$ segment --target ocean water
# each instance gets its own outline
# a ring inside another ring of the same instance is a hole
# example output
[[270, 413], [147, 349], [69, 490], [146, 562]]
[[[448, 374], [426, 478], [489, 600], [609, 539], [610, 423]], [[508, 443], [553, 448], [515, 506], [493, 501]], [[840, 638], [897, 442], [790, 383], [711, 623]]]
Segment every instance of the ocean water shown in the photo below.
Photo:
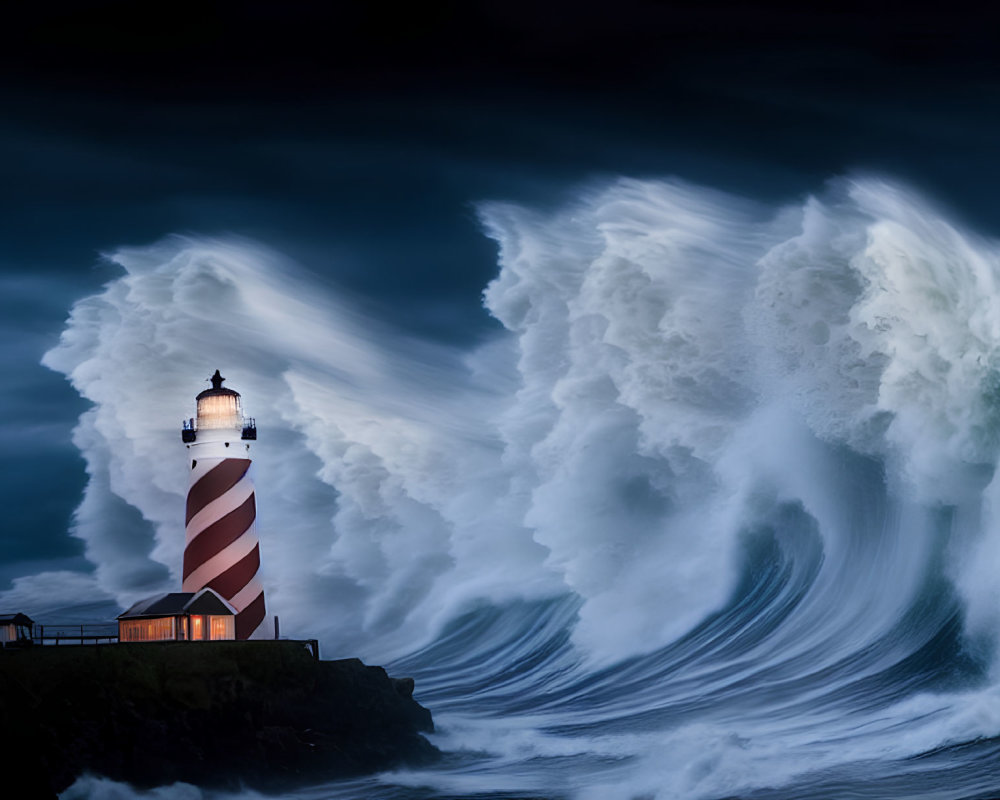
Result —
[[[1000, 795], [1000, 688], [997, 657], [1000, 598], [1000, 243], [969, 230], [912, 187], [881, 178], [836, 179], [807, 199], [775, 206], [680, 182], [624, 179], [589, 188], [560, 208], [481, 204], [482, 229], [498, 246], [498, 273], [482, 294], [497, 334], [463, 349], [406, 338], [383, 314], [255, 241], [177, 237], [109, 254], [121, 275], [74, 306], [58, 346], [44, 357], [93, 405], [79, 420], [74, 439], [87, 463], [88, 485], [73, 525], [97, 571], [71, 588], [123, 604], [178, 582], [183, 536], [184, 456], [177, 431], [205, 377], [219, 367], [260, 427], [255, 462], [263, 568], [269, 606], [287, 635], [320, 637], [324, 657], [358, 656], [416, 679], [416, 698], [434, 714], [443, 761], [434, 767], [304, 788], [288, 796], [304, 799], [541, 798], [576, 800], [827, 798], [983, 799]], [[147, 792], [86, 776], [63, 798], [198, 800], [235, 797], [180, 784]], [[56, 593], [65, 575], [47, 573], [18, 581], [19, 597]]]

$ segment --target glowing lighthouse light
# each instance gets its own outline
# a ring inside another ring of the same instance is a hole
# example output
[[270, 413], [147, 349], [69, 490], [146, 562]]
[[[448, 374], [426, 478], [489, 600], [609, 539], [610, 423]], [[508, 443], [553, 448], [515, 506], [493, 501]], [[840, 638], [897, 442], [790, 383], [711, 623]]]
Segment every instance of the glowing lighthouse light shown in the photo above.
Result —
[[243, 416], [240, 393], [222, 386], [224, 379], [217, 369], [211, 380], [213, 386], [197, 395], [197, 417], [184, 423], [181, 435], [189, 450], [190, 479], [186, 510], [186, 540], [183, 563], [183, 592], [196, 592], [208, 587], [228, 601], [236, 610], [235, 634], [237, 639], [248, 639], [260, 631], [265, 615], [264, 593], [257, 576], [260, 564], [259, 545], [255, 524], [256, 514], [254, 487], [250, 477], [250, 443], [256, 440], [256, 428], [253, 420]]

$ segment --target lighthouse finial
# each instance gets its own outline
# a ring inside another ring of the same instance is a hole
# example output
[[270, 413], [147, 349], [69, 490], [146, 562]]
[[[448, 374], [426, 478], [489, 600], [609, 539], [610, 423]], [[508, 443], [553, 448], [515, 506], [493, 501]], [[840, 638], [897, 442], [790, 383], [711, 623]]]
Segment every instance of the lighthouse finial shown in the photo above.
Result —
[[212, 389], [218, 389], [222, 388], [222, 384], [225, 379], [221, 374], [218, 368], [210, 379], [212, 383]]

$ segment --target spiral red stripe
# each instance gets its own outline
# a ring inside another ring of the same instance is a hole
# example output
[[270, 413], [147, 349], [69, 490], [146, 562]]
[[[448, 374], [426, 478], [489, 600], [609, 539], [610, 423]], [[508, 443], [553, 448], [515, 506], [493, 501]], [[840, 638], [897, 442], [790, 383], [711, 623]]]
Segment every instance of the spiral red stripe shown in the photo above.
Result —
[[234, 542], [250, 529], [256, 517], [255, 497], [252, 493], [240, 506], [204, 529], [187, 544], [184, 555], [183, 577], [187, 578], [193, 571]]
[[257, 544], [250, 553], [228, 569], [208, 582], [207, 586], [229, 601], [249, 583], [256, 575], [260, 565], [259, 544]]
[[236, 615], [235, 629], [236, 639], [246, 639], [260, 626], [264, 619], [265, 613], [265, 605], [263, 591], [257, 597]]
[[185, 524], [189, 523], [194, 516], [211, 502], [223, 495], [239, 482], [247, 472], [251, 462], [247, 459], [225, 459], [206, 473], [190, 487], [187, 498], [186, 515]]
[[230, 602], [236, 611], [236, 638], [247, 639], [265, 618], [264, 594], [256, 577], [260, 564], [260, 551], [255, 529], [256, 507], [253, 485], [248, 474], [251, 460], [244, 458], [201, 458], [193, 468], [187, 504], [187, 540], [183, 562], [183, 591], [196, 592], [208, 586]]

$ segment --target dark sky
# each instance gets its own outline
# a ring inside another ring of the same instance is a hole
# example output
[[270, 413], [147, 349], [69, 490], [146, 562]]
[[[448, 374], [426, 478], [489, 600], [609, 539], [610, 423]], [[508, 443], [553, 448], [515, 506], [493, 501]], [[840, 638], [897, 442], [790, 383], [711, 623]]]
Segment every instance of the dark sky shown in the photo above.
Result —
[[725, 3], [660, 4], [627, 0], [600, 7], [576, 3], [282, 4], [262, 2], [19, 4], [7, 9], [0, 37], [0, 306], [6, 391], [0, 397], [3, 432], [13, 451], [29, 442], [42, 444], [0, 466], [0, 494], [9, 514], [0, 538], [0, 585], [45, 563], [83, 568], [80, 546], [65, 533], [86, 477], [69, 435], [83, 404], [60, 377], [37, 364], [55, 342], [71, 303], [116, 274], [97, 257], [121, 244], [146, 244], [172, 232], [242, 233], [270, 245], [376, 306], [406, 331], [445, 342], [472, 342], [495, 326], [480, 306], [480, 291], [496, 272], [494, 247], [477, 228], [473, 203], [486, 198], [548, 204], [608, 175], [672, 175], [771, 201], [796, 198], [847, 172], [876, 170], [911, 181], [984, 233], [1000, 233], [993, 196], [1000, 181], [1000, 82], [992, 27], [950, 5], [947, 13], [881, 3], [840, 4], [833, 10]]
[[[121, 241], [144, 242], [176, 229], [241, 231], [291, 245], [305, 256], [311, 247], [338, 260], [337, 278], [363, 291], [475, 295], [492, 270], [489, 248], [470, 223], [470, 203], [483, 197], [540, 198], [562, 192], [597, 174], [675, 174], [752, 194], [779, 197], [808, 191], [833, 174], [873, 167], [918, 180], [980, 222], [998, 169], [993, 149], [998, 127], [997, 67], [990, 27], [977, 19], [877, 4], [839, 4], [836, 11], [715, 3], [659, 4], [626, 0], [601, 9], [574, 3], [311, 4], [233, 3], [169, 4], [153, 14], [148, 7], [120, 2], [77, 4], [75, 11], [22, 4], [8, 14], [0, 40], [2, 181], [4, 259], [62, 271]], [[435, 321], [415, 319], [438, 335], [448, 335]], [[391, 287], [381, 277], [387, 264], [395, 275]]]

